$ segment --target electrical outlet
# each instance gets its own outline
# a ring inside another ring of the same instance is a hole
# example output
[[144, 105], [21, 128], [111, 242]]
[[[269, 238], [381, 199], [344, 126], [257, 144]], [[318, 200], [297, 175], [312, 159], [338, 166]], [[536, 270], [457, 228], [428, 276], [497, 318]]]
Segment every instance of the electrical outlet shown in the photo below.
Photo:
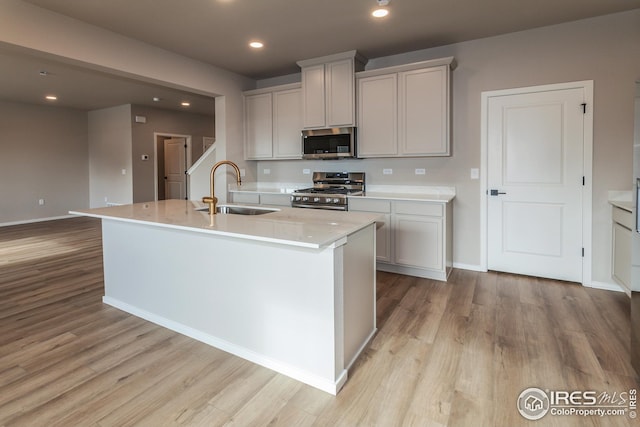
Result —
[[415, 171], [415, 175], [425, 175], [426, 173], [426, 169], [422, 168], [416, 168]]
[[477, 168], [472, 168], [470, 171], [470, 179], [475, 180], [479, 179], [479, 169]]
[[45, 199], [39, 199], [38, 202], [39, 205], [41, 206], [45, 205]]
[[311, 173], [310, 169], [303, 169], [302, 173], [305, 175], [309, 175]]
[[384, 170], [383, 168], [383, 174], [385, 175], [389, 175], [393, 174], [393, 170], [389, 168], [385, 168]]
[[263, 174], [266, 175], [270, 175], [271, 171], [270, 169], [263, 169]]

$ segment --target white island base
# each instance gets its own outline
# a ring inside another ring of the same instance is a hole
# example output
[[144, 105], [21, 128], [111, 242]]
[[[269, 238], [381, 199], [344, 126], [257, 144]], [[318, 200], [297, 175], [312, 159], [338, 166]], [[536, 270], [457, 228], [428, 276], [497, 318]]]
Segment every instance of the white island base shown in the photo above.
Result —
[[375, 222], [326, 246], [313, 248], [247, 239], [109, 218], [105, 215], [95, 215], [102, 218], [105, 280], [105, 303], [288, 376], [335, 395], [347, 380], [347, 371], [376, 331], [375, 314]]

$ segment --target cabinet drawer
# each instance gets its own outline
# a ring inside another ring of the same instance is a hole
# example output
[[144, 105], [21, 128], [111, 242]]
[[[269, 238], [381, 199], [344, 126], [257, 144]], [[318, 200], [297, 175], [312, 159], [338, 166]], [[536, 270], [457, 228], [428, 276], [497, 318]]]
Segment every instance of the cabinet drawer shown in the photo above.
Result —
[[395, 213], [399, 214], [416, 215], [428, 216], [432, 216], [443, 217], [443, 205], [439, 203], [415, 202], [395, 202]]
[[232, 199], [234, 203], [238, 203], [240, 204], [244, 203], [249, 204], [259, 204], [260, 200], [259, 194], [255, 193], [232, 192]]
[[266, 205], [283, 206], [291, 206], [291, 196], [288, 194], [260, 194], [260, 204]]
[[361, 199], [359, 198], [350, 197], [348, 201], [349, 206], [349, 210], [384, 213], [391, 213], [391, 205], [390, 201], [384, 200]]
[[626, 210], [617, 207], [613, 207], [612, 216], [613, 221], [625, 227], [630, 230], [634, 229], [633, 218], [632, 213]]

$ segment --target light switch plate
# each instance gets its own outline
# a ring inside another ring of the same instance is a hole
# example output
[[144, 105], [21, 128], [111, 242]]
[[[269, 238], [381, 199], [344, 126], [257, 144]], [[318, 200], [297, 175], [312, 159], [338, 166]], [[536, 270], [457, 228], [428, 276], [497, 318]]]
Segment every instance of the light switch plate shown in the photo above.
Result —
[[472, 180], [476, 180], [479, 179], [479, 169], [477, 168], [472, 168], [470, 171], [470, 177]]
[[309, 175], [311, 173], [310, 170], [311, 169], [303, 169], [302, 173], [305, 175]]
[[271, 171], [270, 169], [263, 169], [263, 174], [266, 175], [270, 175]]

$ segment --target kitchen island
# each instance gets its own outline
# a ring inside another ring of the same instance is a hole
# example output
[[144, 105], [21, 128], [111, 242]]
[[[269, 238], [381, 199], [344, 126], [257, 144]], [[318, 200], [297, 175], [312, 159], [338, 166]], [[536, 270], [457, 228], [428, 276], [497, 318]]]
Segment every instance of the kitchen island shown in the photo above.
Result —
[[74, 211], [70, 213], [102, 219], [105, 289], [104, 302], [125, 311], [286, 375], [335, 395], [345, 383], [349, 368], [375, 333], [375, 231], [378, 214], [339, 212], [286, 208], [260, 215], [219, 214], [211, 217], [200, 202], [169, 199], [165, 201]]

